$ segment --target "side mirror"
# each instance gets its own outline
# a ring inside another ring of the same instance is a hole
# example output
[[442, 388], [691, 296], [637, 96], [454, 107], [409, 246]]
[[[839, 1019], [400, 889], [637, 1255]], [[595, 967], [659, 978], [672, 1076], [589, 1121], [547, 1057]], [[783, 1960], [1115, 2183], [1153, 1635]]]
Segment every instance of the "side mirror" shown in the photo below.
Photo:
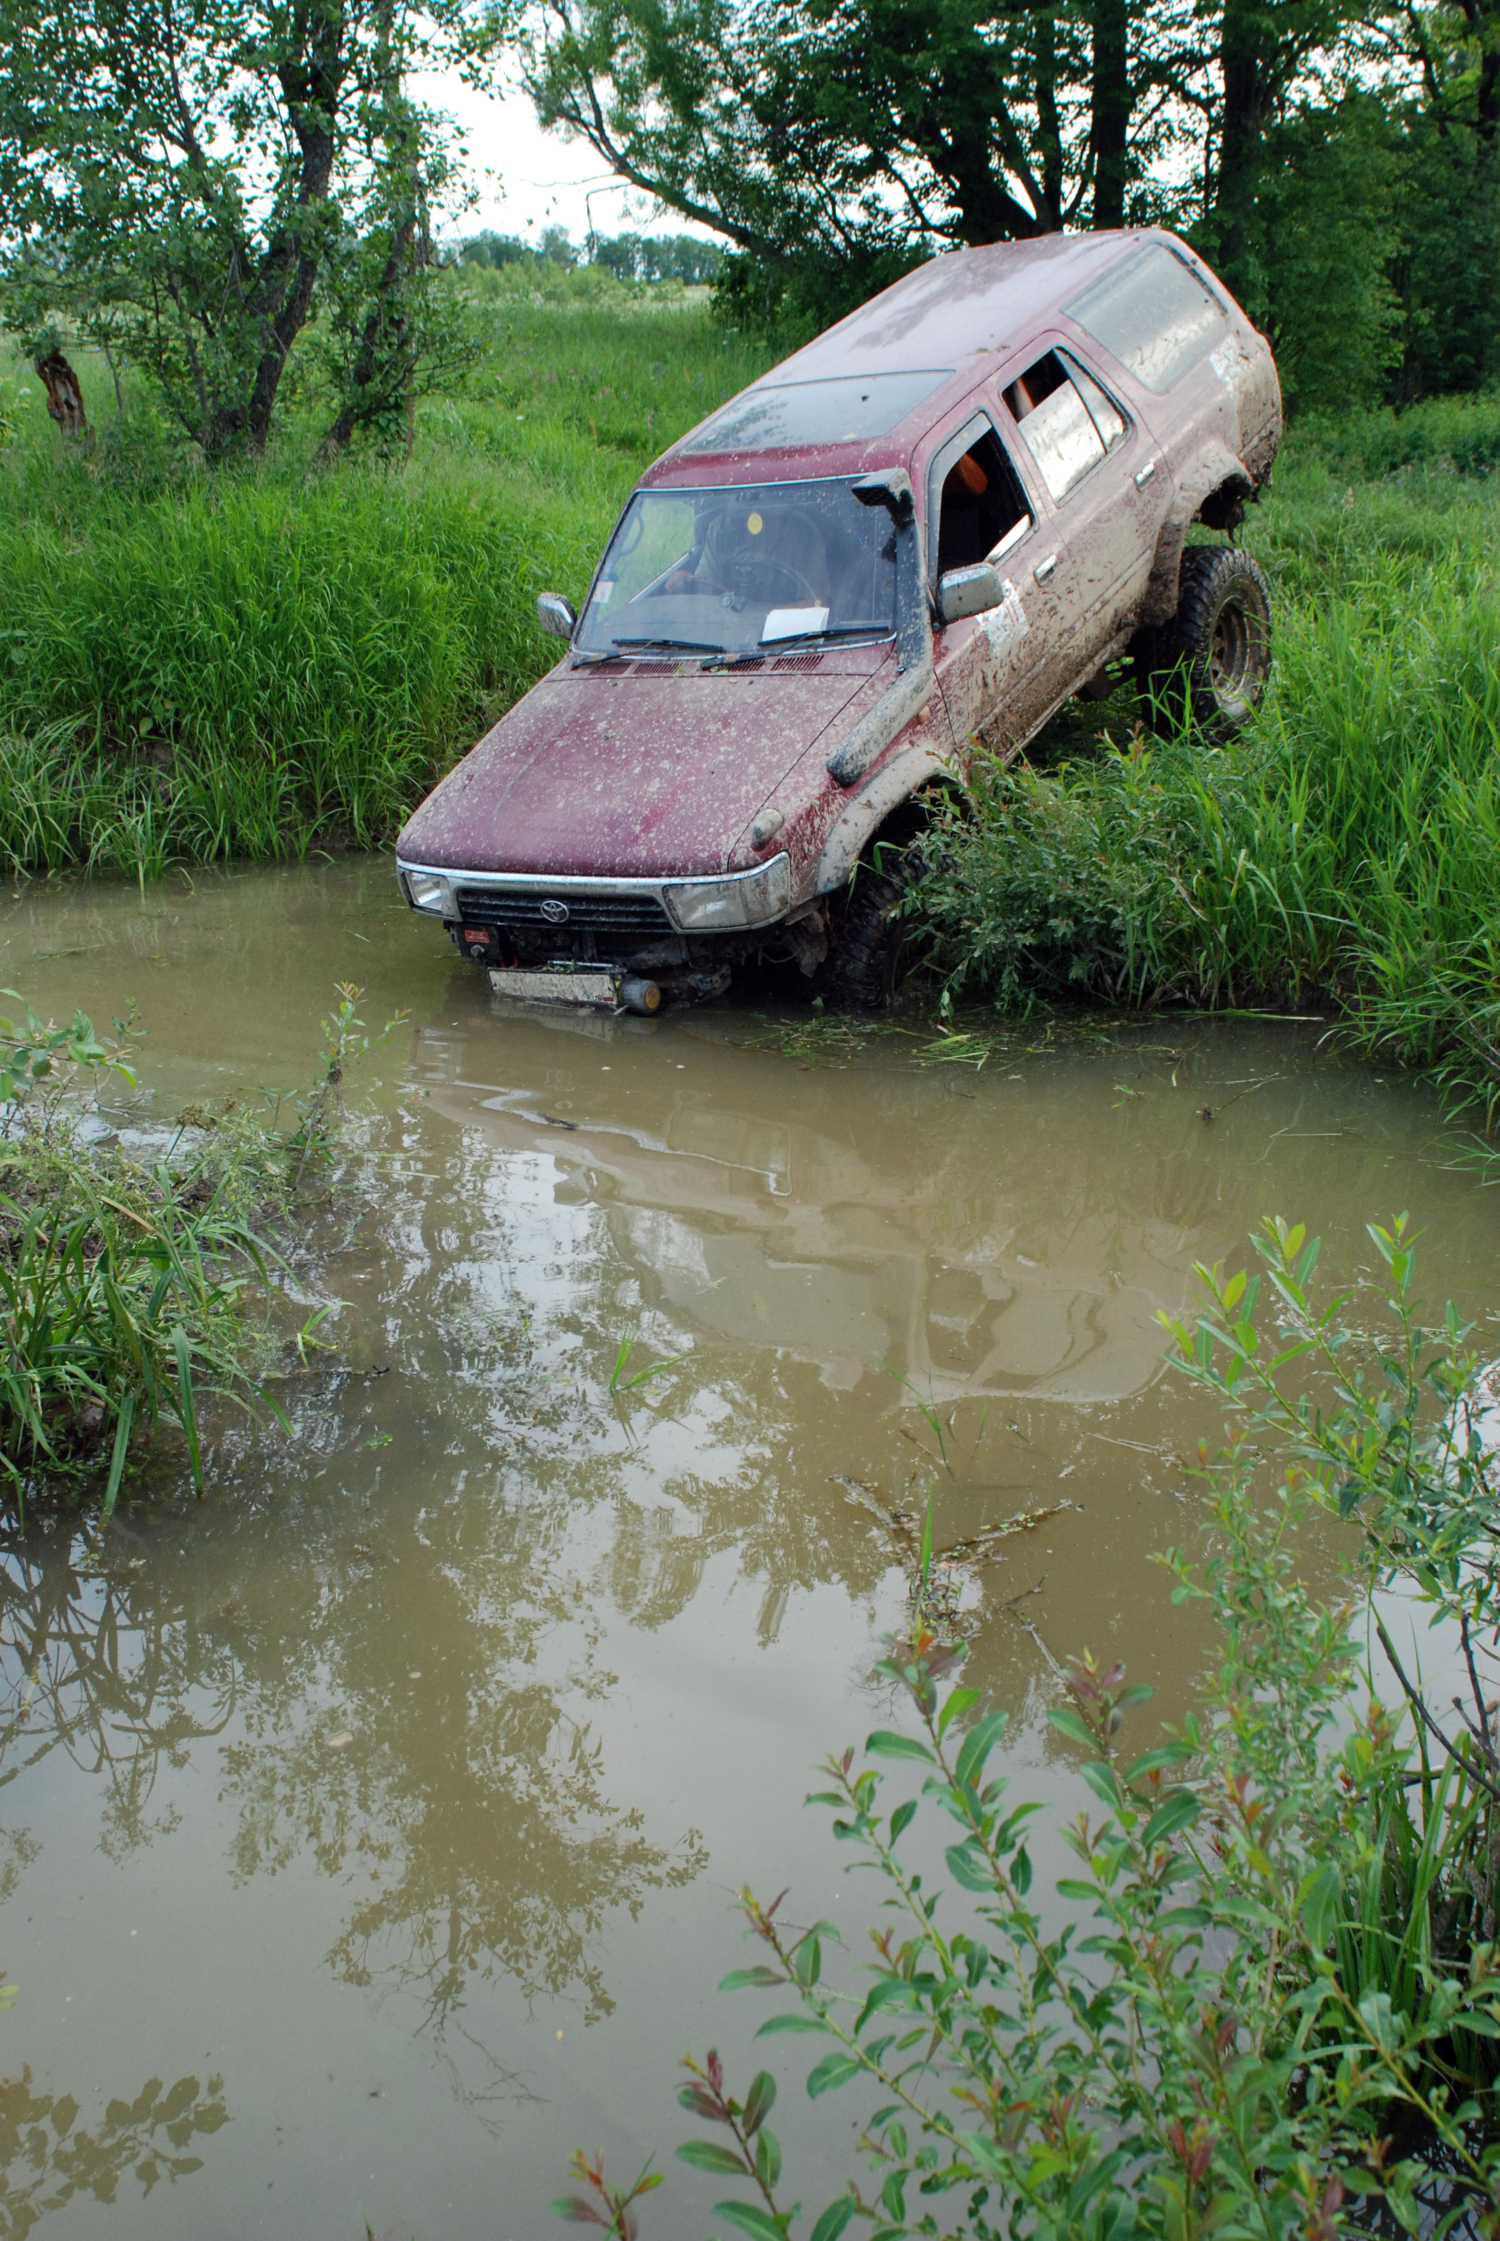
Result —
[[937, 604], [939, 620], [945, 625], [992, 609], [1002, 604], [1005, 597], [1005, 586], [997, 569], [988, 561], [947, 571], [940, 577], [937, 587]]
[[538, 596], [536, 604], [537, 618], [542, 629], [550, 635], [571, 640], [577, 625], [577, 614], [570, 601], [562, 595], [552, 592], [544, 592]]

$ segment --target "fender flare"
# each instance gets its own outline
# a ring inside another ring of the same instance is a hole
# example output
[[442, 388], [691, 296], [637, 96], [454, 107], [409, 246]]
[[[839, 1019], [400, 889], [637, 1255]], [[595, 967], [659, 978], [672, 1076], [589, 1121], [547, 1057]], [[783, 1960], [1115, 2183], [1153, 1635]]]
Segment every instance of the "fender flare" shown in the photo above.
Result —
[[937, 784], [947, 791], [962, 793], [962, 781], [953, 764], [931, 745], [914, 742], [897, 750], [843, 806], [823, 842], [815, 882], [815, 894], [830, 894], [848, 881], [866, 846], [891, 813], [925, 786]]
[[1172, 504], [1160, 530], [1150, 575], [1139, 613], [1140, 623], [1153, 626], [1168, 621], [1177, 610], [1180, 567], [1188, 527], [1207, 498], [1227, 485], [1246, 497], [1254, 494], [1255, 480], [1244, 462], [1220, 440], [1207, 444], [1179, 478]]

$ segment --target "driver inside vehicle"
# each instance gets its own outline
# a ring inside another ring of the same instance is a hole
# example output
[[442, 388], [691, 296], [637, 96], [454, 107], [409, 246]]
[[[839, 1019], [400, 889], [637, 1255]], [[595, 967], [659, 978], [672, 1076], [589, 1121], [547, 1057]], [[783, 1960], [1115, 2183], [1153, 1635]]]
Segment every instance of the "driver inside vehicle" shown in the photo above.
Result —
[[661, 582], [663, 591], [716, 594], [737, 603], [823, 605], [829, 602], [831, 578], [829, 555], [822, 527], [811, 509], [791, 505], [719, 503], [698, 515], [694, 548]]

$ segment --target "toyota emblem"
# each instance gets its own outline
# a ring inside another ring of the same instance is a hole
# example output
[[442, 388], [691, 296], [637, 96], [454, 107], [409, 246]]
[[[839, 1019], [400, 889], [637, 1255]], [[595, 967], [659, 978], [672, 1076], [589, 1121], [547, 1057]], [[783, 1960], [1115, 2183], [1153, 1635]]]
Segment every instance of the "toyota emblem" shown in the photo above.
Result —
[[569, 919], [569, 909], [567, 904], [559, 900], [549, 898], [541, 901], [540, 908], [542, 917], [552, 924], [562, 924]]

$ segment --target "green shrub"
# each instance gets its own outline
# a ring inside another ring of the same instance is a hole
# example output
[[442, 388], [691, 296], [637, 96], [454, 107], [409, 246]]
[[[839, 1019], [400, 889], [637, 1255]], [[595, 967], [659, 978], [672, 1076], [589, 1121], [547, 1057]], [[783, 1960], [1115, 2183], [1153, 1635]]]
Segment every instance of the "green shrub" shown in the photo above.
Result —
[[1500, 392], [1491, 391], [1478, 395], [1428, 398], [1397, 413], [1389, 409], [1331, 417], [1316, 416], [1296, 430], [1297, 449], [1313, 449], [1334, 471], [1371, 479], [1414, 471], [1462, 476], [1486, 476], [1500, 466]]

